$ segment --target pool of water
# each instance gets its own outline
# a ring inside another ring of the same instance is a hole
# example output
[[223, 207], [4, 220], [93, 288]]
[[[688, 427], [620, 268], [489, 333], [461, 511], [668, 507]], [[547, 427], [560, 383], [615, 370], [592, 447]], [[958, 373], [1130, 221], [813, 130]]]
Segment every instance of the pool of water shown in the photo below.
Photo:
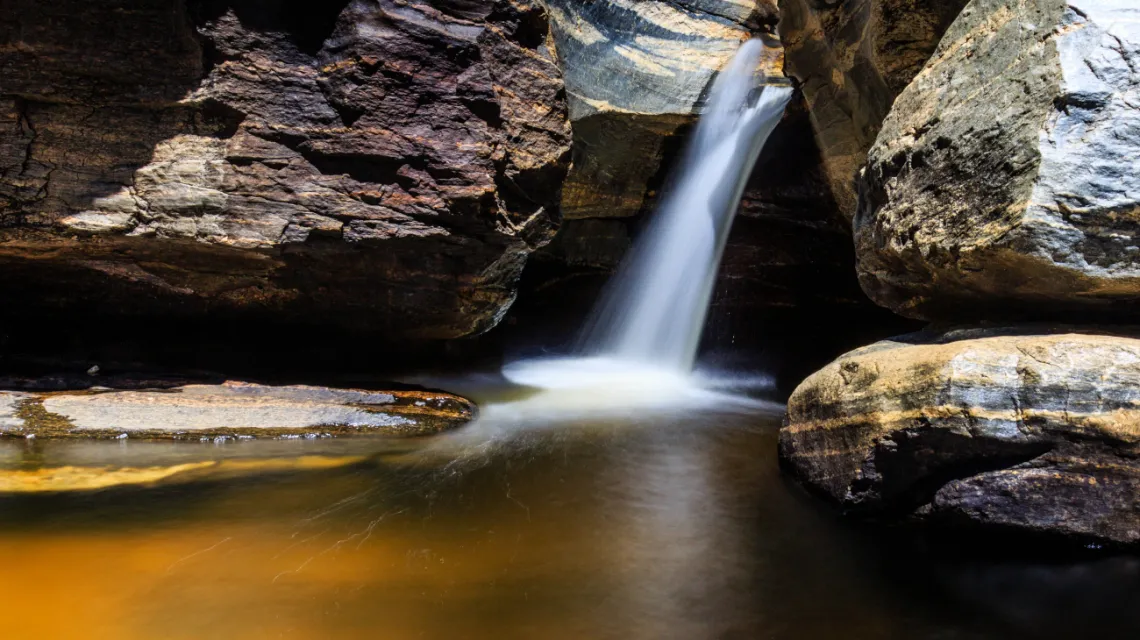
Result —
[[0, 457], [4, 464], [32, 466], [65, 459], [120, 464], [127, 460], [163, 464], [191, 458], [334, 454], [350, 461], [339, 466], [77, 493], [42, 493], [0, 498], [0, 632], [2, 638], [551, 638], [806, 639], [938, 638], [1140, 638], [1140, 562], [1131, 557], [1009, 558], [927, 541], [903, 531], [847, 523], [780, 473], [775, 459], [779, 412], [755, 406], [720, 411], [703, 407], [552, 423], [477, 423], [456, 433], [398, 443], [356, 437], [326, 441], [199, 443], [12, 443]]

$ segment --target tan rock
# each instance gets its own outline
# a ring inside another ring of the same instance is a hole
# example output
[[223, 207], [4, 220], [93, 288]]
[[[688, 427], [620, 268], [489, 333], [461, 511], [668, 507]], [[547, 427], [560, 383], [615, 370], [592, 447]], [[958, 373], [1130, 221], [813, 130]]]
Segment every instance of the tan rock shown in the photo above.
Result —
[[853, 511], [915, 516], [1117, 543], [1140, 543], [1140, 339], [1076, 333], [1033, 333], [1028, 330], [976, 330], [911, 336], [885, 341], [848, 353], [804, 381], [789, 400], [787, 421], [780, 435], [780, 457], [805, 483]]

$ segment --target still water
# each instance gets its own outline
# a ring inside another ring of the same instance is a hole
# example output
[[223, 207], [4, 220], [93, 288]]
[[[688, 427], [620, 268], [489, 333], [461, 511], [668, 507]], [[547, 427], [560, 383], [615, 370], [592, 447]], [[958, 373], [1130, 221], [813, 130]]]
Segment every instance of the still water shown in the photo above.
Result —
[[250, 458], [308, 453], [349, 460], [341, 466], [70, 494], [41, 493], [0, 498], [0, 638], [493, 638], [864, 639], [897, 638], [1135, 638], [1140, 627], [1140, 562], [1125, 556], [1048, 562], [960, 552], [892, 530], [853, 525], [839, 519], [779, 473], [776, 462], [777, 411], [753, 408], [680, 410], [560, 424], [472, 425], [457, 433], [398, 443], [356, 438], [309, 442], [5, 444], [0, 461], [28, 466], [60, 460], [161, 465], [196, 457]]

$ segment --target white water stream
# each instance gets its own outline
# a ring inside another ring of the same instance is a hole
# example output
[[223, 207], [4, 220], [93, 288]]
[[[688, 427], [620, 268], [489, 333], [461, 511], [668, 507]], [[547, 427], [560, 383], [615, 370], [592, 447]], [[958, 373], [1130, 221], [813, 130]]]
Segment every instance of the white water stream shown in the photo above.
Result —
[[760, 40], [747, 41], [714, 82], [706, 109], [653, 219], [614, 276], [583, 332], [576, 356], [519, 361], [505, 367], [503, 373], [511, 382], [558, 392], [569, 403], [580, 405], [609, 396], [624, 405], [678, 398], [678, 390], [693, 388], [690, 378], [724, 246], [746, 184], [764, 144], [779, 121], [791, 96], [791, 88], [765, 85], [759, 68], [767, 51]]

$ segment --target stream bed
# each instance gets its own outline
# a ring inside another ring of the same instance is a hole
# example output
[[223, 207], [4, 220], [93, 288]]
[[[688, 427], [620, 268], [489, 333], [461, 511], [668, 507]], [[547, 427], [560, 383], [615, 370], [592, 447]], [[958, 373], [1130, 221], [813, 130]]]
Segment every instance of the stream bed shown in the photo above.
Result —
[[497, 638], [779, 639], [1136, 638], [1140, 633], [1140, 560], [1123, 555], [1047, 561], [980, 554], [905, 532], [846, 522], [779, 472], [776, 453], [778, 411], [718, 411], [705, 408], [558, 424], [496, 425], [484, 420], [450, 434], [407, 440], [354, 438], [175, 443], [0, 442], [0, 466], [13, 470], [53, 464], [164, 465], [211, 458], [266, 460], [296, 455], [344, 462], [291, 469], [85, 491], [10, 494], [0, 499], [0, 627], [3, 638]]

